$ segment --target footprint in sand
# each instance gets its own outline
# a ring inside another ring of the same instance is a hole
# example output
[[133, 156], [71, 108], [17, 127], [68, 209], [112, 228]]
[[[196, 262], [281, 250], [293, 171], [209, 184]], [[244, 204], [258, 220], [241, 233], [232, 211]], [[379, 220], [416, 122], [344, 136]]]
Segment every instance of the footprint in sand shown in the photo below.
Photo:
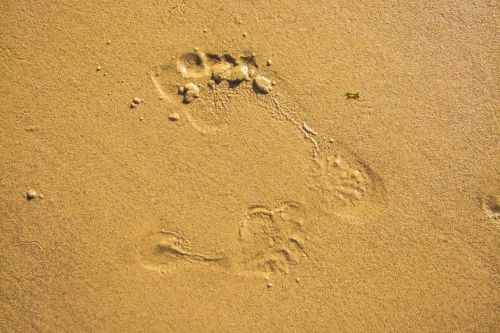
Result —
[[268, 278], [273, 273], [289, 274], [291, 267], [297, 265], [303, 257], [307, 257], [304, 246], [306, 239], [305, 225], [307, 221], [305, 209], [299, 202], [286, 202], [274, 208], [270, 208], [264, 205], [253, 205], [249, 207], [239, 227], [239, 239], [226, 248], [220, 250], [213, 254], [200, 253], [193, 250], [188, 239], [180, 234], [172, 231], [163, 230], [146, 235], [141, 241], [139, 250], [142, 264], [146, 268], [154, 271], [165, 272], [184, 267], [190, 264], [197, 264], [207, 266], [212, 269], [224, 269], [239, 274], [257, 275]]
[[211, 263], [222, 262], [227, 258], [222, 254], [215, 254], [211, 255], [199, 253], [192, 250], [189, 240], [180, 234], [172, 231], [161, 230], [147, 235], [141, 240], [139, 250], [142, 262], [145, 267], [151, 270], [155, 270], [161, 272], [170, 270], [173, 268], [179, 268], [188, 263], [195, 263], [207, 265]]
[[[294, 89], [286, 78], [264, 66], [260, 66], [254, 54], [249, 52], [236, 56], [226, 53], [206, 53], [196, 50], [179, 57], [171, 63], [155, 68], [150, 76], [154, 86], [165, 103], [179, 111], [196, 131], [203, 135], [217, 135], [229, 129], [236, 123], [244, 123], [248, 116], [244, 111], [255, 110], [255, 105], [266, 111], [270, 120], [286, 126], [291, 140], [299, 139], [310, 153], [301, 158], [307, 162], [308, 170], [298, 171], [296, 177], [304, 182], [308, 188], [301, 203], [291, 201], [275, 206], [257, 205], [249, 207], [239, 229], [239, 239], [234, 241], [234, 245], [218, 252], [225, 254], [203, 254], [192, 251], [187, 239], [176, 233], [165, 231], [154, 233], [145, 238], [140, 253], [147, 268], [170, 267], [197, 263], [219, 268], [229, 269], [237, 273], [253, 272], [268, 276], [274, 273], [286, 274], [306, 256], [306, 239], [305, 224], [314, 222], [306, 219], [306, 206], [311, 216], [324, 215], [339, 215], [364, 203], [373, 204], [384, 198], [384, 188], [381, 180], [366, 162], [356, 156], [346, 147], [333, 142], [328, 138], [320, 134], [303, 120], [307, 108], [294, 99]], [[261, 130], [265, 130], [266, 123], [262, 121], [259, 125]]]
[[263, 205], [250, 206], [240, 227], [240, 234], [241, 250], [237, 263], [244, 271], [260, 273], [268, 278], [270, 273], [280, 273], [289, 274], [291, 267], [298, 265], [301, 259], [307, 256], [305, 249], [306, 233], [304, 227], [306, 220], [306, 214], [302, 204], [295, 202], [287, 202], [275, 208], [270, 208]]
[[[344, 146], [331, 144], [330, 140], [318, 133], [305, 122], [299, 119], [307, 109], [292, 99], [295, 93], [285, 78], [267, 68], [264, 76], [260, 74], [261, 69], [254, 54], [247, 52], [237, 57], [230, 54], [205, 53], [198, 50], [180, 56], [175, 64], [160, 66], [151, 73], [151, 78], [160, 96], [169, 103], [178, 104], [182, 101], [187, 104], [182, 109], [189, 123], [202, 134], [215, 134], [223, 130], [227, 120], [235, 111], [226, 106], [229, 99], [239, 98], [242, 110], [247, 105], [258, 104], [278, 118], [287, 120], [291, 129], [301, 132], [305, 143], [311, 145], [312, 153], [310, 175], [312, 179], [312, 185], [324, 209], [329, 212], [335, 212], [344, 207], [353, 206], [372, 196], [376, 191], [379, 195], [383, 190], [383, 185], [380, 179], [370, 168], [367, 163], [356, 157]], [[267, 77], [277, 77], [277, 88], [273, 90], [274, 82]], [[194, 91], [193, 99], [189, 93]], [[268, 95], [262, 97], [258, 94]], [[181, 96], [176, 96], [178, 92]]]
[[227, 106], [229, 99], [236, 97], [241, 97], [242, 88], [249, 88], [256, 92], [265, 94], [272, 90], [272, 81], [263, 76], [258, 74], [258, 67], [253, 54], [245, 54], [237, 57], [227, 54], [206, 53], [196, 50], [181, 56], [173, 63], [154, 68], [150, 75], [151, 79], [161, 98], [167, 103], [176, 104], [183, 103], [182, 112], [194, 129], [203, 134], [214, 134], [224, 129], [225, 121], [231, 112], [231, 108]]
[[317, 202], [321, 208], [325, 213], [338, 215], [345, 211], [364, 203], [369, 204], [379, 204], [384, 198], [383, 194], [385, 190], [382, 182], [375, 172], [362, 160], [353, 156], [351, 152], [344, 152], [344, 154], [337, 152], [329, 154], [328, 152], [322, 151], [313, 159], [314, 163], [311, 169], [311, 176], [313, 180], [311, 185], [317, 195]]

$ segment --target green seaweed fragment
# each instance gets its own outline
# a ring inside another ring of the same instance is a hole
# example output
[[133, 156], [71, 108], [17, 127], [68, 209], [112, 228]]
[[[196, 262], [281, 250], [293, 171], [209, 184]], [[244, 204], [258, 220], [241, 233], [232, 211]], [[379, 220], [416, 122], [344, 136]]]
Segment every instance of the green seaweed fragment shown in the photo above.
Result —
[[359, 92], [354, 93], [352, 92], [348, 92], [344, 95], [348, 98], [346, 99], [353, 99], [358, 100], [360, 97]]

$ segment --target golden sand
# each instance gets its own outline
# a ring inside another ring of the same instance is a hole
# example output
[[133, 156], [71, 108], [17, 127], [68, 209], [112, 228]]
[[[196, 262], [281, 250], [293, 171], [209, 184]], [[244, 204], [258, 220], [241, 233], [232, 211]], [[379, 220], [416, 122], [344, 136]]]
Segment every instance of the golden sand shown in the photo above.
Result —
[[499, 247], [500, 187], [498, 112], [497, 3], [488, 1], [318, 1], [184, 1], [144, 2], [115, 2], [4, 1], [0, 6], [1, 105], [0, 188], [0, 332], [496, 332], [500, 330]]

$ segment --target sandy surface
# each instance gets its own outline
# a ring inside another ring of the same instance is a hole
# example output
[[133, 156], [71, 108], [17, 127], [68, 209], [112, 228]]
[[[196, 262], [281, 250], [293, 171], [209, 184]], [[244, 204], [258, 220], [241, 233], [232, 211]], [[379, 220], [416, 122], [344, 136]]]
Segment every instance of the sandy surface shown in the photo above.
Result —
[[3, 1], [0, 5], [0, 141], [0, 331], [5, 332], [430, 332], [498, 332], [500, 328], [499, 252], [500, 180], [499, 176], [497, 3], [493, 1], [317, 1], [307, 5], [305, 1], [140, 1], [126, 2]]

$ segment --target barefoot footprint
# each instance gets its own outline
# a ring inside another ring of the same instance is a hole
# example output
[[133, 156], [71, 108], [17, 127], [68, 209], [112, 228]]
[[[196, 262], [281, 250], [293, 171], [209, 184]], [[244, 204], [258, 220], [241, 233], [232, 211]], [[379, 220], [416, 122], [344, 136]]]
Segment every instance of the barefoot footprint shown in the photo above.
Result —
[[[266, 71], [279, 79], [276, 89], [273, 89], [274, 82], [259, 73], [260, 69], [255, 54], [247, 53], [237, 57], [230, 54], [205, 53], [197, 49], [193, 52], [185, 54], [178, 59], [175, 65], [159, 67], [151, 73], [151, 78], [160, 95], [164, 100], [174, 104], [176, 91], [184, 96], [180, 98], [186, 105], [182, 109], [189, 123], [202, 134], [215, 134], [223, 129], [222, 124], [231, 111], [225, 107], [226, 101], [237, 94], [236, 89], [253, 90], [253, 100], [244, 100], [245, 103], [260, 103], [280, 118], [285, 120], [299, 132], [312, 148], [311, 170], [310, 175], [312, 186], [319, 201], [323, 202], [322, 209], [329, 213], [336, 212], [342, 207], [353, 206], [369, 197], [370, 191], [379, 192], [384, 189], [381, 181], [367, 165], [358, 159], [345, 156], [348, 149], [339, 145], [333, 148], [338, 152], [326, 152], [332, 145], [330, 140], [318, 133], [305, 122], [297, 120], [306, 109], [297, 101], [290, 102], [294, 94], [293, 88], [288, 84], [286, 79], [275, 72], [266, 69]], [[280, 90], [280, 86], [285, 86], [289, 92], [285, 97]], [[200, 120], [193, 116], [193, 110], [204, 119]], [[265, 99], [259, 98], [259, 94], [266, 94]], [[195, 90], [194, 98], [189, 94]], [[184, 80], [181, 85], [176, 79]], [[188, 88], [194, 86], [198, 89]], [[249, 81], [253, 82], [251, 87]]]
[[[150, 74], [151, 79], [162, 100], [174, 105], [176, 101], [175, 95], [181, 95], [180, 100], [185, 104], [182, 109], [183, 113], [193, 128], [202, 134], [214, 134], [222, 130], [224, 119], [231, 111], [226, 106], [228, 99], [236, 94], [235, 88], [239, 87], [240, 85], [253, 87], [256, 92], [267, 93], [272, 90], [272, 83], [269, 79], [257, 74], [258, 67], [253, 54], [247, 54], [237, 57], [227, 54], [206, 53], [196, 50], [194, 52], [185, 54], [178, 58], [175, 64], [166, 65], [155, 68]], [[195, 101], [197, 105], [191, 108], [190, 104]], [[250, 86], [249, 81], [253, 81], [253, 86]]]
[[[139, 250], [143, 266], [148, 269], [160, 272], [166, 272], [174, 268], [178, 269], [188, 263], [206, 265], [213, 269], [223, 268], [238, 274], [249, 275], [257, 275], [268, 278], [273, 273], [281, 273], [288, 274], [291, 267], [297, 265], [302, 257], [308, 256], [304, 250], [306, 214], [304, 208], [300, 203], [290, 201], [272, 209], [264, 205], [254, 205], [249, 208], [239, 228], [240, 237], [234, 246], [220, 251], [216, 254], [204, 254], [193, 251], [188, 240], [179, 233], [163, 230], [149, 234], [141, 240], [142, 246]], [[226, 256], [227, 251], [230, 255]]]
[[350, 159], [343, 157], [349, 153], [342, 155], [338, 153], [333, 154], [329, 154], [323, 151], [314, 158], [314, 164], [311, 170], [312, 186], [317, 196], [317, 201], [325, 213], [339, 215], [341, 212], [356, 206], [362, 203], [374, 204], [384, 199], [383, 198], [384, 187], [380, 179], [362, 160], [354, 158]]
[[[192, 127], [202, 135], [216, 135], [229, 126], [228, 118], [246, 116], [227, 106], [230, 101], [239, 101], [241, 107], [257, 104], [269, 112], [270, 116], [281, 121], [292, 129], [291, 133], [300, 135], [311, 150], [311, 155], [307, 157], [311, 169], [299, 176], [308, 184], [310, 192], [304, 202], [305, 206], [314, 208], [326, 215], [332, 215], [365, 202], [372, 202], [383, 193], [383, 183], [367, 164], [350, 152], [347, 147], [333, 143], [300, 118], [307, 108], [294, 99], [294, 89], [286, 78], [268, 68], [259, 65], [255, 55], [250, 52], [237, 56], [227, 53], [205, 53], [196, 49], [177, 58], [176, 62], [155, 68], [150, 74], [154, 86], [163, 101], [181, 112]], [[141, 254], [145, 266], [154, 269], [179, 266], [185, 263], [198, 263], [216, 267], [223, 267], [237, 273], [255, 273], [268, 277], [274, 273], [286, 274], [307, 255], [305, 249], [306, 233], [304, 227], [307, 221], [304, 205], [292, 200], [273, 208], [265, 205], [257, 205], [249, 207], [239, 229], [240, 234], [235, 246], [224, 251], [227, 255], [198, 253], [191, 250], [188, 240], [181, 235], [170, 231], [155, 232], [146, 238]]]
[[222, 254], [210, 255], [194, 252], [191, 248], [190, 243], [185, 237], [178, 233], [171, 231], [161, 230], [158, 232], [154, 232], [144, 237], [141, 243], [143, 247], [139, 249], [143, 265], [147, 268], [152, 270], [163, 271], [168, 270], [169, 266], [179, 266], [185, 263], [195, 263], [206, 264], [225, 261], [226, 257]]
[[256, 205], [249, 208], [243, 221], [240, 227], [240, 240], [242, 249], [238, 263], [242, 267], [244, 271], [256, 272], [266, 277], [273, 273], [281, 273], [288, 274], [291, 267], [299, 264], [302, 257], [307, 257], [304, 245], [306, 239], [304, 225], [306, 220], [305, 211], [302, 205], [296, 202], [287, 202], [282, 205], [272, 209], [263, 205]]

